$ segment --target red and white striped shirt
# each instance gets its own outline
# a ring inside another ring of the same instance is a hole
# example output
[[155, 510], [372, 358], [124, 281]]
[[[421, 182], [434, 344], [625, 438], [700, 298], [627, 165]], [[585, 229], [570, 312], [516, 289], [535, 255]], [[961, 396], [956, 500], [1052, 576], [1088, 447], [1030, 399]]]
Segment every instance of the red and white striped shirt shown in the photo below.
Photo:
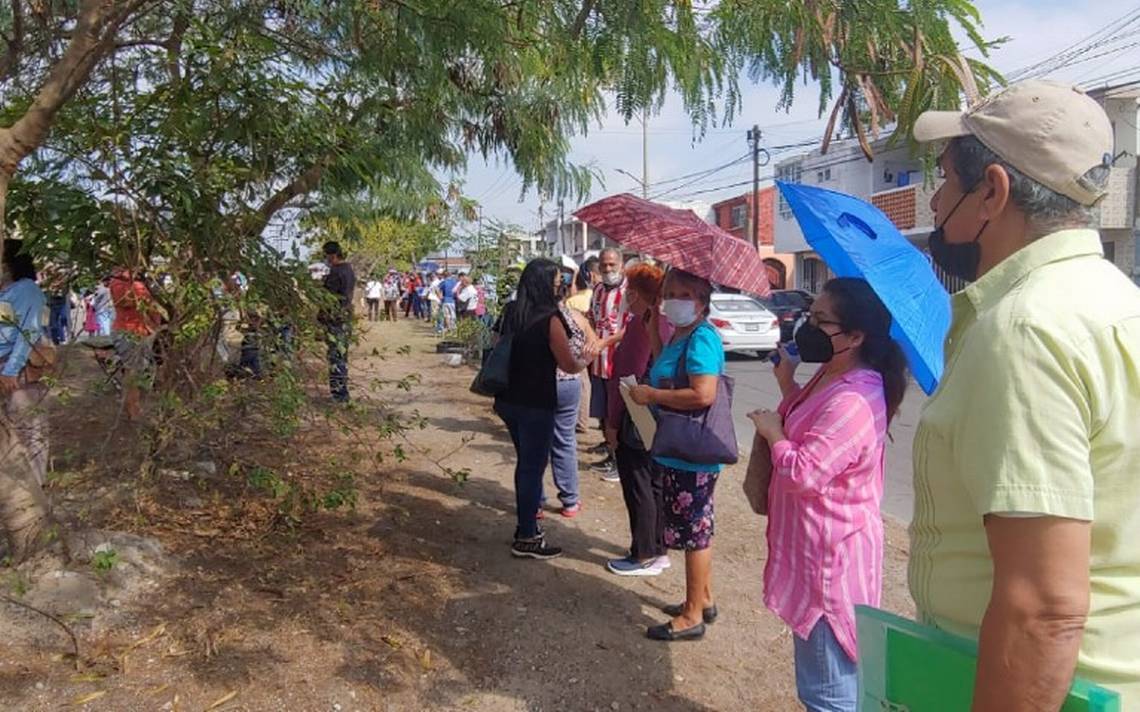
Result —
[[[591, 309], [591, 320], [598, 337], [603, 340], [615, 334], [625, 326], [625, 320], [628, 314], [623, 308], [626, 284], [624, 280], [618, 287], [608, 288], [602, 284], [595, 285]], [[613, 357], [616, 343], [602, 350], [591, 367], [591, 374], [606, 379], [611, 378], [613, 369]]]
[[821, 617], [826, 619], [849, 658], [858, 660], [854, 605], [880, 606], [884, 535], [880, 506], [883, 492], [887, 414], [881, 374], [871, 369], [852, 370], [813, 392], [812, 386], [823, 376], [822, 367], [807, 387], [789, 395], [780, 405], [786, 439], [771, 445], [773, 468], [770, 488], [767, 533], [769, 553], [764, 572], [764, 603], [805, 640]]

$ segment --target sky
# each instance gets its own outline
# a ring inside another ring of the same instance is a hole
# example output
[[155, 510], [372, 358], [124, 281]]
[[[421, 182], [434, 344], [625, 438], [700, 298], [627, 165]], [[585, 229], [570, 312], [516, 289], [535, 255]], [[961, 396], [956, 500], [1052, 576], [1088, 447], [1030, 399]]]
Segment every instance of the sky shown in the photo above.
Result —
[[[761, 128], [764, 146], [776, 146], [821, 138], [827, 119], [817, 115], [818, 95], [814, 86], [803, 86], [789, 112], [775, 110], [779, 92], [769, 85], [757, 85], [742, 77], [743, 106], [732, 126], [710, 129], [702, 139], [697, 139], [677, 97], [668, 97], [661, 112], [648, 118], [648, 171], [650, 196], [673, 188], [662, 200], [702, 201], [710, 203], [748, 192], [748, 186], [723, 187], [752, 180], [750, 160], [697, 179], [670, 180], [725, 164], [749, 152], [745, 134], [754, 123]], [[990, 55], [990, 64], [1005, 74], [1047, 58], [1140, 7], [1138, 0], [1112, 0], [1096, 3], [1076, 3], [1053, 0], [980, 0], [975, 3], [983, 17], [983, 35], [988, 38], [1009, 37], [1009, 41]], [[628, 125], [611, 111], [599, 127], [572, 141], [571, 162], [594, 167], [602, 176], [585, 203], [616, 192], [641, 193], [640, 183], [618, 171], [623, 170], [642, 177], [642, 125], [636, 120]], [[532, 232], [540, 227], [540, 201], [532, 189], [520, 202], [521, 181], [508, 163], [485, 162], [478, 156], [471, 158], [463, 191], [482, 205], [484, 219], [518, 226]], [[1090, 59], [1047, 76], [1079, 83], [1140, 64], [1140, 20], [1128, 31], [1133, 40], [1122, 40], [1115, 45], [1124, 51]], [[547, 202], [543, 207], [546, 221], [557, 217], [557, 205]], [[577, 206], [565, 204], [567, 216]], [[977, 58], [975, 49], [966, 53]]]

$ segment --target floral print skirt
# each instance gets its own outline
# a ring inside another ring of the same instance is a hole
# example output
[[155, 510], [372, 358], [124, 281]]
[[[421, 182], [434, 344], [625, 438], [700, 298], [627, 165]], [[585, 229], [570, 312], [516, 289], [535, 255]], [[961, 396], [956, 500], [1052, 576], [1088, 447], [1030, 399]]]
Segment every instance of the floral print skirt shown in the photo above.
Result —
[[676, 469], [655, 463], [659, 476], [663, 477], [664, 519], [664, 544], [669, 549], [691, 551], [707, 549], [710, 545], [714, 530], [714, 516], [713, 495], [718, 472], [696, 472]]

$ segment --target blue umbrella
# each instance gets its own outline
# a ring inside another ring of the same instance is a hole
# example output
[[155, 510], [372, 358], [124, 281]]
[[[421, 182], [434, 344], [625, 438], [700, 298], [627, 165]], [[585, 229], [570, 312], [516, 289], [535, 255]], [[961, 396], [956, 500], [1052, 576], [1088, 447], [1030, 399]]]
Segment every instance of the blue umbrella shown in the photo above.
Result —
[[865, 278], [892, 315], [891, 336], [901, 345], [917, 382], [928, 395], [935, 391], [943, 370], [943, 342], [950, 325], [951, 313], [949, 296], [937, 278], [927, 257], [910, 243], [879, 209], [853, 196], [810, 186], [777, 182], [778, 187], [791, 208], [808, 242], [837, 276]]
[[418, 271], [422, 273], [434, 273], [439, 271], [439, 264], [434, 261], [423, 261], [416, 265]]

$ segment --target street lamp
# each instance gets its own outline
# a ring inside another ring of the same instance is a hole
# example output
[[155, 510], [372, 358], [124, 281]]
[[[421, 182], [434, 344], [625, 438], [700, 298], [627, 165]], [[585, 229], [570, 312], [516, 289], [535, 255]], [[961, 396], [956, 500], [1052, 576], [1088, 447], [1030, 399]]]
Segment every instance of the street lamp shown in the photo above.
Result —
[[632, 179], [642, 187], [643, 198], [647, 198], [648, 188], [648, 184], [640, 178], [625, 170], [620, 168], [616, 168], [615, 171]]

